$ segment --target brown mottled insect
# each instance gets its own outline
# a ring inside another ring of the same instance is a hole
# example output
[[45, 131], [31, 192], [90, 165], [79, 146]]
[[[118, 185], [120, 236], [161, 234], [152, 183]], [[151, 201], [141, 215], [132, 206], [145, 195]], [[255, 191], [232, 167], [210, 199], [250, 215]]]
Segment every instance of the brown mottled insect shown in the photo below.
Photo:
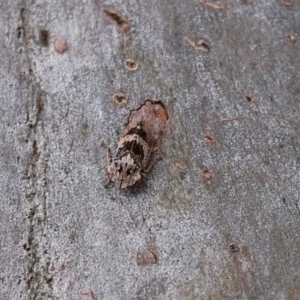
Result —
[[111, 151], [108, 152], [109, 164], [107, 168], [108, 180], [107, 185], [112, 182], [119, 188], [126, 188], [132, 186], [140, 180], [152, 167], [157, 160], [158, 159], [152, 160], [152, 154], [158, 150], [168, 121], [168, 115], [165, 107], [162, 102], [158, 101], [146, 100], [144, 104], [136, 110], [131, 111], [128, 123], [120, 139], [116, 153], [112, 156]]

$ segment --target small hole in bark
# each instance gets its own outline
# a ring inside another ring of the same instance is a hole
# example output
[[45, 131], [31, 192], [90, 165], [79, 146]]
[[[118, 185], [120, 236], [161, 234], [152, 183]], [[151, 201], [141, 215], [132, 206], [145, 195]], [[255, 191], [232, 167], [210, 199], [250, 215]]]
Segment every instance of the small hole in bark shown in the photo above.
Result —
[[207, 42], [203, 40], [201, 40], [196, 43], [196, 47], [200, 50], [204, 51], [205, 52], [209, 52], [210, 50], [210, 48]]
[[237, 245], [233, 243], [231, 243], [231, 245], [230, 243], [228, 247], [230, 251], [235, 253], [239, 251], [239, 249], [238, 245]]
[[202, 169], [200, 173], [203, 178], [209, 182], [210, 182], [213, 177], [213, 174], [209, 169], [205, 168], [203, 169]]
[[131, 59], [127, 59], [124, 64], [125, 68], [129, 71], [136, 71], [138, 68], [138, 64], [135, 60]]
[[203, 39], [196, 41], [191, 38], [185, 35], [184, 40], [187, 42], [195, 49], [206, 53], [209, 53], [211, 48], [210, 47], [208, 43]]
[[284, 197], [283, 196], [282, 201], [285, 205], [286, 201], [286, 198]]
[[113, 94], [112, 98], [113, 100], [117, 105], [124, 106], [127, 104], [127, 98], [125, 94], [121, 92], [120, 92]]
[[203, 136], [205, 137], [204, 138], [206, 142], [211, 143], [215, 143], [216, 141], [216, 137], [212, 134], [207, 134]]
[[254, 100], [253, 96], [249, 95], [247, 95], [246, 94], [245, 99], [248, 103], [252, 103]]
[[42, 29], [41, 31], [40, 29], [39, 36], [39, 40], [40, 44], [44, 47], [48, 47], [49, 45], [49, 31], [44, 29]]
[[286, 33], [285, 35], [287, 40], [292, 43], [295, 43], [297, 38], [296, 37], [296, 36], [290, 33]]
[[102, 10], [104, 14], [112, 20], [117, 26], [120, 31], [124, 34], [129, 34], [130, 32], [131, 26], [129, 21], [127, 18], [117, 11], [112, 9], [104, 8]]
[[23, 37], [24, 27], [23, 26], [19, 26], [18, 28], [17, 26], [17, 38], [19, 39]]

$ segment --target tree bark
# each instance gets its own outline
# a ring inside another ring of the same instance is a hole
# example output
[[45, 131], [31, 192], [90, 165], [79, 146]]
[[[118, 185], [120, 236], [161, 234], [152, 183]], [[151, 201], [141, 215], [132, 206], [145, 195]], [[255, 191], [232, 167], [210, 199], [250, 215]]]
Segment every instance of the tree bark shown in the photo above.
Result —
[[[299, 299], [300, 289], [300, 204], [299, 200], [300, 128], [300, 63], [299, 20], [300, 2], [296, 0], [229, 0], [216, 2], [211, 0], [163, 1], [60, 1], [21, 0], [0, 2], [1, 54], [0, 160], [1, 220], [1, 278], [0, 283], [1, 299], [222, 299]], [[140, 107], [146, 99], [161, 100], [168, 110], [169, 120], [160, 151], [161, 158], [136, 189], [105, 188], [106, 146], [114, 150], [125, 127], [131, 110]]]

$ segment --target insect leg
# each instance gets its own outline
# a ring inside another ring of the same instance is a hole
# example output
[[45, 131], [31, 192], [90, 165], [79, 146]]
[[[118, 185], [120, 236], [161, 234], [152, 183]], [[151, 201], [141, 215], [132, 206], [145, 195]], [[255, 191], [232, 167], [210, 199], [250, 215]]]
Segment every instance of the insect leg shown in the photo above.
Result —
[[[148, 157], [146, 162], [145, 160], [145, 165], [146, 167], [144, 171], [146, 173], [150, 171], [156, 163], [158, 161], [162, 159], [162, 158], [157, 147], [151, 147], [151, 149], [147, 155]], [[155, 152], [156, 157], [154, 159], [148, 166], [147, 165], [150, 160], [150, 158], [153, 152], [154, 154]]]

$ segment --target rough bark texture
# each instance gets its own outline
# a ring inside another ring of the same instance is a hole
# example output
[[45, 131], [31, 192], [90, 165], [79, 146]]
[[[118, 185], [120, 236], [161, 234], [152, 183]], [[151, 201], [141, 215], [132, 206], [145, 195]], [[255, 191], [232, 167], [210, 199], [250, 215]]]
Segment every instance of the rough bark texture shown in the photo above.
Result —
[[[0, 279], [1, 299], [287, 299], [299, 299], [300, 291], [300, 201], [300, 153], [300, 79], [299, 0], [277, 0], [231, 0], [220, 2], [189, 0], [157, 1], [61, 1], [0, 1], [1, 54], [0, 75], [1, 100], [0, 145], [1, 234]], [[163, 157], [137, 191], [121, 191], [115, 188], [104, 188], [106, 159], [104, 144], [114, 149], [128, 118], [129, 110], [142, 104], [148, 98], [162, 100], [168, 108], [170, 123], [161, 151]], [[127, 105], [119, 106], [112, 99], [113, 94], [121, 91], [127, 96]], [[138, 65], [123, 63], [132, 58]]]

